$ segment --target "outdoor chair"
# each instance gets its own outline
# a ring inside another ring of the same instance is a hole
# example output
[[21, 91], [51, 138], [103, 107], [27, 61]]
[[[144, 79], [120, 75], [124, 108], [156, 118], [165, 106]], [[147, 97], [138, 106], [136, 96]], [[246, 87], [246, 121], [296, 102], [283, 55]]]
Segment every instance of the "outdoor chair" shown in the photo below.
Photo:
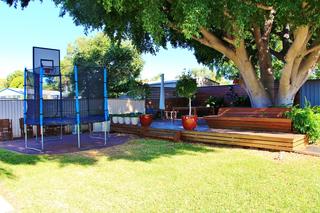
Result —
[[8, 119], [0, 119], [0, 141], [7, 140], [11, 140], [13, 139], [12, 124], [12, 120]]

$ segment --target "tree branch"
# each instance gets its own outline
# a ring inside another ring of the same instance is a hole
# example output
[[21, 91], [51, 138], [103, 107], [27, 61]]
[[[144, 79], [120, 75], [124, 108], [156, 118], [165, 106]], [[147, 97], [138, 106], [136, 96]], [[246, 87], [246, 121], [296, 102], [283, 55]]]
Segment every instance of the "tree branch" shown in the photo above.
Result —
[[295, 76], [292, 76], [292, 72], [294, 69], [294, 65], [299, 66], [300, 62], [298, 65], [297, 62], [301, 61], [301, 58], [297, 60], [297, 57], [302, 57], [302, 53], [306, 47], [307, 42], [310, 37], [309, 32], [309, 26], [302, 26], [297, 28], [294, 32], [294, 40], [292, 44], [284, 58], [286, 63], [282, 71], [282, 76], [281, 74], [280, 82], [279, 91], [289, 91], [290, 89], [290, 80], [294, 83], [296, 74], [294, 73]]
[[320, 49], [320, 44], [319, 44], [317, 45], [316, 45], [305, 51], [304, 55], [307, 55], [315, 51], [319, 51]]
[[276, 11], [273, 9], [271, 9], [269, 16], [269, 20], [268, 18], [265, 22], [264, 29], [264, 33], [262, 39], [267, 40], [268, 40], [272, 29], [273, 24]]
[[[234, 50], [226, 45], [224, 42], [212, 33], [210, 32], [206, 29], [202, 27], [199, 32], [203, 35], [203, 39], [205, 39], [206, 42], [202, 44], [204, 44], [208, 46], [207, 44], [209, 44], [209, 48], [210, 47], [216, 50], [225, 55], [230, 59], [233, 61], [236, 61], [236, 55]], [[197, 40], [200, 42], [203, 40], [196, 39]]]

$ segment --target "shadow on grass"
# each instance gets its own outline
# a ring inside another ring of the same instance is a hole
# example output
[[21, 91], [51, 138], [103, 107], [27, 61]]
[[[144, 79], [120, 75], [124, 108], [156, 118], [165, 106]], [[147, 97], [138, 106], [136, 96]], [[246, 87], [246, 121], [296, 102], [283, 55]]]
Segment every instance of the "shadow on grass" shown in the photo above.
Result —
[[193, 155], [197, 153], [217, 152], [212, 148], [204, 146], [185, 143], [175, 143], [166, 141], [149, 139], [140, 139], [138, 140], [134, 140], [122, 146], [120, 149], [118, 148], [110, 152], [107, 152], [107, 156], [109, 160], [116, 160], [123, 159], [133, 161], [150, 161], [157, 158], [162, 157], [170, 157], [176, 155]]
[[69, 165], [76, 165], [87, 166], [94, 165], [97, 161], [97, 159], [92, 157], [83, 156], [75, 154], [71, 154], [69, 155], [65, 154], [63, 155], [55, 155], [45, 156], [45, 160], [46, 159], [50, 161], [54, 161], [58, 162], [61, 167], [63, 167]]
[[0, 168], [0, 178], [4, 177], [12, 179], [15, 179], [16, 177], [13, 173], [6, 169], [2, 168]]
[[33, 155], [28, 155], [16, 153], [11, 151], [3, 150], [0, 149], [0, 162], [3, 162], [7, 164], [16, 165], [22, 165], [20, 164], [29, 165], [34, 165], [42, 160], [39, 156]]
[[1, 162], [12, 165], [36, 165], [37, 163], [44, 162], [51, 162], [53, 161], [59, 163], [60, 166], [64, 166], [72, 164], [86, 166], [95, 164], [97, 160], [95, 158], [73, 154], [67, 155], [68, 154], [62, 155], [29, 155], [17, 153], [11, 151], [3, 150], [0, 149], [0, 162]]

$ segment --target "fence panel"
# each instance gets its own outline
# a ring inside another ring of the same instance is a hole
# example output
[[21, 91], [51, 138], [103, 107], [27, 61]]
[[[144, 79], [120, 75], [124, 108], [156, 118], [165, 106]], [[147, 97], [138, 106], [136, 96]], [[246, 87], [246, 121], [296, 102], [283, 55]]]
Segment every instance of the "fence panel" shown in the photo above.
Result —
[[[21, 135], [19, 120], [21, 118], [23, 118], [23, 100], [0, 100], [0, 119], [12, 119], [13, 134], [14, 138], [21, 137]], [[118, 114], [134, 112], [140, 112], [145, 113], [145, 100], [120, 99], [108, 99], [109, 113], [112, 114]], [[75, 100], [68, 100], [67, 102], [63, 102], [63, 106], [64, 116], [67, 116], [75, 113]], [[50, 101], [46, 103], [45, 110], [49, 110], [51, 115], [52, 110], [52, 117], [56, 114], [52, 108], [57, 105], [54, 101]], [[81, 111], [86, 111], [88, 106], [87, 104], [87, 100], [81, 100], [80, 103]], [[89, 104], [97, 104], [101, 105], [101, 100], [92, 100]], [[103, 105], [101, 107], [103, 110]]]
[[0, 103], [0, 119], [10, 119], [12, 120], [13, 136], [14, 137], [20, 137], [21, 135], [19, 119], [23, 117], [23, 101], [19, 100], [1, 100]]
[[306, 100], [310, 102], [312, 106], [320, 106], [320, 80], [309, 80], [303, 85], [300, 91], [300, 103], [303, 108], [306, 104], [305, 101]]

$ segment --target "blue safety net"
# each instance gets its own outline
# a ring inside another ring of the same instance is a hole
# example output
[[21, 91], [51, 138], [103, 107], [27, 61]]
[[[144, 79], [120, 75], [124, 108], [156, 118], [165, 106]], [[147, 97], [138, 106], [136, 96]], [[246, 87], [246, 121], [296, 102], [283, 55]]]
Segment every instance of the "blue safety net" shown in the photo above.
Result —
[[[77, 124], [76, 97], [76, 87], [74, 66], [70, 67], [61, 67], [47, 68], [43, 69], [42, 88], [41, 87], [40, 68], [26, 70], [26, 83], [25, 83], [27, 95], [26, 101], [27, 105], [26, 114], [26, 124], [36, 125], [40, 125], [40, 101], [42, 96], [43, 125], [56, 125]], [[85, 123], [102, 122], [106, 120], [104, 104], [105, 100], [104, 96], [105, 92], [104, 85], [104, 67], [95, 67], [77, 66], [78, 92], [80, 123]]]

